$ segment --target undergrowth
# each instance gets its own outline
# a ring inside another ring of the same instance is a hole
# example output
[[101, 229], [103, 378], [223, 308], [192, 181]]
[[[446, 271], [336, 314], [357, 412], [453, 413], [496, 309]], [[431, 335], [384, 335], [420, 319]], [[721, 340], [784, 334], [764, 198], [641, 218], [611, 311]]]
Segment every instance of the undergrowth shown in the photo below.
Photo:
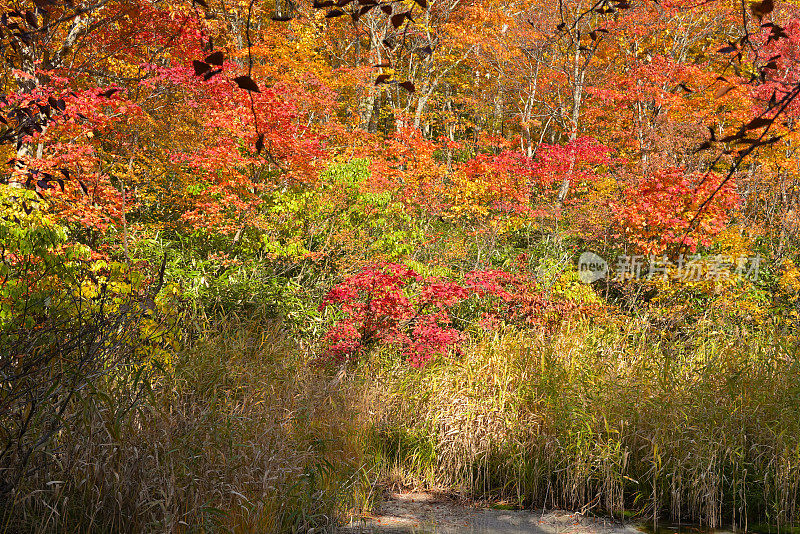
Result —
[[360, 430], [347, 395], [348, 382], [332, 382], [331, 377], [310, 366], [302, 348], [285, 336], [277, 323], [231, 319], [208, 325], [200, 341], [177, 354], [170, 368], [162, 370], [144, 398], [134, 399], [119, 394], [113, 376], [70, 408], [80, 414], [76, 424], [62, 430], [52, 445], [49, 466], [28, 478], [1, 509], [4, 513], [0, 532], [248, 532], [305, 532], [333, 527], [345, 512], [369, 505], [370, 497], [359, 446]]
[[734, 524], [743, 528], [796, 525], [800, 515], [800, 369], [795, 338], [767, 327], [750, 332], [699, 323], [678, 335], [657, 329], [644, 320], [573, 321], [552, 332], [506, 330], [469, 342], [458, 357], [435, 359], [420, 369], [409, 367], [398, 352], [380, 347], [359, 363], [327, 368], [314, 364], [312, 351], [288, 335], [282, 324], [267, 319], [234, 317], [198, 326], [198, 338], [157, 371], [140, 399], [130, 398], [120, 377], [110, 376], [71, 405], [77, 417], [55, 437], [46, 467], [28, 477], [3, 506], [2, 532], [325, 532], [370, 508], [383, 487], [449, 490], [477, 499], [502, 500], [523, 507], [559, 508], [642, 520], [686, 519], [712, 527]]
[[472, 344], [460, 359], [438, 361], [420, 370], [411, 369], [387, 355], [373, 359], [368, 368], [371, 407], [375, 412], [369, 450], [387, 485], [409, 488], [447, 488], [480, 498], [511, 500], [522, 507], [549, 507], [638, 518], [689, 520], [713, 527], [733, 524], [746, 529], [751, 521], [785, 526], [800, 520], [800, 366], [797, 343], [769, 330], [742, 334], [700, 327], [677, 341], [642, 322], [596, 325], [587, 322], [569, 325], [552, 335], [507, 331]]

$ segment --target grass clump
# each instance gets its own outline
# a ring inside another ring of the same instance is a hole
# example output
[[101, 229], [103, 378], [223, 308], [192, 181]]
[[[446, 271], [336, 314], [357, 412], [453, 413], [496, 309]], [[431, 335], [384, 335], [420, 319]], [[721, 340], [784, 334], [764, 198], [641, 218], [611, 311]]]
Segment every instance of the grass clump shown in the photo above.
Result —
[[587, 321], [566, 325], [553, 334], [507, 331], [473, 344], [461, 359], [437, 362], [420, 371], [385, 362], [369, 369], [375, 376], [370, 399], [375, 438], [372, 453], [387, 483], [405, 486], [451, 488], [478, 497], [507, 500], [526, 506], [542, 506], [654, 519], [692, 520], [714, 528], [728, 523], [746, 528], [751, 520], [784, 526], [798, 521], [800, 513], [800, 364], [795, 343], [768, 329], [753, 333], [714, 331], [700, 326], [679, 339], [671, 339], [643, 322], [597, 325]]
[[231, 320], [212, 325], [197, 343], [175, 356], [174, 369], [156, 379], [143, 399], [130, 399], [102, 387], [71, 408], [80, 414], [77, 424], [64, 429], [51, 446], [52, 460], [46, 469], [28, 478], [3, 508], [2, 532], [307, 532], [335, 526], [344, 510], [366, 502], [369, 492], [361, 493], [363, 477], [360, 455], [358, 418], [353, 417], [347, 381], [336, 383], [310, 365], [301, 348], [283, 334], [280, 324]]
[[70, 406], [74, 414], [47, 449], [51, 460], [25, 480], [2, 506], [2, 532], [331, 532], [338, 524], [370, 506], [380, 487], [394, 487], [458, 491], [469, 497], [499, 502], [505, 507], [549, 507], [649, 521], [667, 519], [696, 522], [711, 527], [733, 524], [743, 528], [794, 527], [800, 517], [800, 372], [796, 340], [770, 327], [722, 329], [703, 323], [667, 334], [646, 321], [574, 320], [551, 332], [504, 330], [470, 342], [459, 357], [437, 359], [418, 370], [384, 347], [354, 367], [331, 370], [314, 365], [312, 355], [276, 321], [230, 319], [201, 327], [197, 341], [175, 355], [170, 368], [154, 374], [148, 388], [127, 388], [119, 375], [96, 383]]

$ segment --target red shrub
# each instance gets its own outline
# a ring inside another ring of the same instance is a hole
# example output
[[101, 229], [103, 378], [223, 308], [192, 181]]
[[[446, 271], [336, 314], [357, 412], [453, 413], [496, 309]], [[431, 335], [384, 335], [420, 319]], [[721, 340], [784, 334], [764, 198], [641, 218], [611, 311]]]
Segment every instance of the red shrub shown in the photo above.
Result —
[[342, 314], [341, 319], [324, 336], [327, 357], [339, 361], [359, 358], [370, 345], [381, 342], [398, 347], [411, 365], [419, 367], [431, 359], [459, 349], [466, 335], [453, 326], [455, 308], [471, 297], [477, 297], [481, 326], [487, 329], [494, 329], [504, 324], [527, 326], [547, 323], [554, 315], [559, 316], [565, 305], [550, 302], [536, 286], [535, 278], [529, 273], [510, 273], [498, 270], [485, 270], [468, 272], [463, 285], [447, 280], [423, 277], [411, 269], [399, 264], [383, 264], [369, 267], [334, 287], [323, 300], [320, 310], [330, 307], [338, 308]]

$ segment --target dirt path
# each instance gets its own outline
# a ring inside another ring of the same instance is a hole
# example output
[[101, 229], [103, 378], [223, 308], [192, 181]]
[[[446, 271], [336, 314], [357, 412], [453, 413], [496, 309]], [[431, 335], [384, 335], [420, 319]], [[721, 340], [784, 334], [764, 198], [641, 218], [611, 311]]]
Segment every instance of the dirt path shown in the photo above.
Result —
[[445, 497], [424, 493], [391, 494], [379, 507], [373, 515], [354, 522], [340, 531], [344, 534], [453, 534], [457, 533], [476, 534], [643, 534], [633, 526], [621, 524], [607, 519], [584, 517], [566, 512], [552, 511], [511, 511], [465, 506]]

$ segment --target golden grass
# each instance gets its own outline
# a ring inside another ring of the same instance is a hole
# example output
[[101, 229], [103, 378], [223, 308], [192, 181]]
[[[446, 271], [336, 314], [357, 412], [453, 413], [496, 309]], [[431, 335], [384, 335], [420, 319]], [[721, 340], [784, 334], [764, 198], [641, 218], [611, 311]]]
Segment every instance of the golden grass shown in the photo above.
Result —
[[456, 489], [472, 496], [513, 500], [525, 506], [543, 506], [626, 515], [688, 519], [716, 527], [728, 522], [745, 527], [750, 519], [782, 525], [800, 520], [800, 368], [795, 347], [774, 332], [735, 334], [699, 329], [682, 340], [670, 341], [643, 323], [597, 326], [586, 323], [568, 325], [554, 335], [508, 332], [475, 343], [461, 360], [436, 362], [420, 372], [396, 363], [373, 362], [370, 405], [374, 411], [372, 452], [388, 484]]
[[768, 329], [749, 333], [721, 331], [704, 325], [666, 335], [642, 321], [572, 322], [555, 333], [506, 331], [472, 342], [461, 358], [435, 361], [420, 371], [408, 366], [394, 352], [382, 348], [347, 374], [313, 366], [310, 354], [277, 323], [254, 319], [215, 323], [197, 335], [201, 339], [175, 357], [174, 369], [160, 377], [132, 409], [131, 390], [121, 378], [107, 380], [74, 404], [80, 422], [62, 431], [50, 451], [52, 461], [15, 492], [12, 502], [2, 503], [2, 532], [311, 532], [332, 529], [339, 521], [370, 506], [379, 488], [388, 485], [461, 491], [465, 496], [629, 517], [688, 519], [714, 527], [732, 523], [746, 528], [750, 521], [784, 526], [800, 520], [800, 372], [796, 341]]

